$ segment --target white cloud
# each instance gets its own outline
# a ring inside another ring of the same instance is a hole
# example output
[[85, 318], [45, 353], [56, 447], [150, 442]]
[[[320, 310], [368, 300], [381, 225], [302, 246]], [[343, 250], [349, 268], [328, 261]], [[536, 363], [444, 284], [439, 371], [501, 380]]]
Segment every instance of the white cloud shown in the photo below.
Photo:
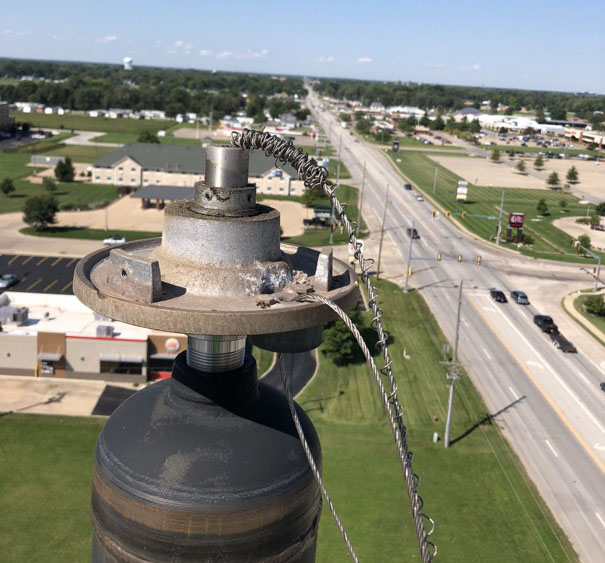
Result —
[[424, 66], [427, 67], [436, 69], [440, 69], [445, 67], [445, 64], [443, 63], [437, 63], [426, 61], [428, 62], [424, 62]]
[[243, 59], [261, 58], [264, 58], [268, 55], [268, 51], [265, 47], [259, 51], [253, 51], [249, 49], [245, 52], [235, 56], [238, 58]]
[[199, 52], [199, 55], [202, 56], [208, 56], [212, 53], [210, 51], [205, 49], [201, 49]]
[[316, 59], [316, 62], [323, 63], [330, 63], [334, 61], [334, 57], [332, 56], [324, 56], [322, 55]]
[[472, 65], [472, 69], [476, 71], [479, 70], [480, 70], [480, 65], [476, 63]]
[[96, 42], [101, 43], [109, 43], [114, 42], [117, 38], [117, 36], [115, 35], [107, 35], [103, 37], [96, 39]]
[[182, 47], [184, 45], [183, 41], [179, 40], [177, 40], [176, 42], [175, 40], [174, 47], [177, 48]]
[[[229, 51], [223, 51], [216, 54], [216, 58], [223, 59], [231, 58], [242, 59], [256, 59], [265, 58], [268, 54], [268, 50], [264, 48], [258, 51], [253, 51], [249, 48], [247, 51], [240, 53], [236, 53]], [[209, 54], [206, 50], [205, 52]], [[202, 52], [199, 53], [202, 54]]]
[[14, 31], [11, 29], [6, 29], [5, 31], [4, 29], [4, 34], [11, 36], [17, 37], [21, 37], [27, 35], [31, 34], [30, 33], [29, 31]]
[[183, 54], [187, 55], [191, 54], [193, 47], [193, 43], [190, 42], [188, 43], [182, 40], [176, 40], [173, 44], [166, 46], [166, 53], [170, 55]]
[[365, 56], [367, 57], [361, 57], [356, 60], [357, 63], [360, 64], [367, 64], [372, 62], [372, 58]]
[[66, 42], [66, 38], [64, 36], [58, 35], [53, 35], [51, 38], [56, 41]]

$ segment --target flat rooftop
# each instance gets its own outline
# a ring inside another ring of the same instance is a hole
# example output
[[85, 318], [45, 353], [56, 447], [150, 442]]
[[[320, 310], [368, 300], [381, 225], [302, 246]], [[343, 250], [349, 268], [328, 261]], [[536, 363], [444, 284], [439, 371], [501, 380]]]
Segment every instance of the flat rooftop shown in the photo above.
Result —
[[96, 330], [99, 325], [111, 325], [113, 329], [113, 339], [122, 339], [146, 340], [152, 330], [134, 326], [100, 316], [84, 305], [74, 295], [59, 295], [18, 292], [4, 292], [10, 301], [8, 305], [12, 307], [27, 307], [29, 311], [28, 320], [20, 325], [13, 323], [3, 324], [3, 332], [10, 334], [34, 335], [40, 332], [49, 332], [64, 333], [68, 336], [93, 337], [97, 336]]

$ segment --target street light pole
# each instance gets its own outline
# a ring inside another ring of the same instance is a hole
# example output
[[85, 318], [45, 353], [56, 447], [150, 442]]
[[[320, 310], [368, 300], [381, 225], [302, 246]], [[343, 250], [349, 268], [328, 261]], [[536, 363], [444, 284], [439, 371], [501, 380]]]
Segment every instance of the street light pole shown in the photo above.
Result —
[[363, 196], [365, 183], [366, 161], [364, 160], [362, 177], [361, 188], [359, 196], [359, 200], [358, 217], [355, 235], [356, 238], [358, 238], [359, 230], [362, 219], [362, 214]]
[[459, 377], [457, 371], [457, 354], [459, 338], [460, 317], [461, 309], [463, 283], [461, 280], [459, 288], [457, 315], [455, 339], [452, 361], [450, 365], [450, 372], [449, 376], [450, 382], [450, 386], [448, 402], [448, 408], [445, 433], [445, 448], [448, 448], [450, 443], [450, 434], [454, 395], [454, 390], [456, 381]]
[[412, 246], [414, 238], [413, 236], [414, 232], [414, 226], [415, 224], [413, 220], [410, 233], [410, 241], [408, 253], [407, 264], [405, 275], [404, 293], [408, 293], [408, 285], [410, 268], [411, 264], [412, 254]]
[[503, 210], [504, 192], [502, 190], [501, 197], [501, 201], [499, 213], [498, 227], [497, 232], [496, 244], [498, 245], [500, 244], [501, 228], [501, 224], [503, 212]]
[[376, 278], [378, 281], [380, 274], [381, 257], [385, 225], [386, 217], [388, 206], [389, 184], [387, 184], [386, 194], [382, 222], [381, 233], [380, 237], [378, 257], [377, 266]]
[[[342, 140], [342, 133], [339, 138], [338, 158], [337, 165], [337, 172], [336, 185], [339, 186], [340, 172], [340, 156]], [[332, 201], [331, 214], [330, 231], [330, 235], [329, 244], [332, 245], [333, 243], [334, 219], [334, 201]]]

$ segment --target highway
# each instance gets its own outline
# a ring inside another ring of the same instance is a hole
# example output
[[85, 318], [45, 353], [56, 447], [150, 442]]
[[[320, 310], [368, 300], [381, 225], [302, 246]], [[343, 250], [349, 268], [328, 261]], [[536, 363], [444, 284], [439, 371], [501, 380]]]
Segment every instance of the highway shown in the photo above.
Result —
[[[460, 360], [500, 426], [534, 482], [583, 561], [596, 563], [604, 561], [605, 547], [605, 394], [598, 388], [605, 376], [599, 367], [582, 354], [564, 354], [553, 347], [549, 337], [533, 324], [533, 315], [540, 311], [532, 306], [496, 303], [489, 297], [489, 288], [496, 287], [507, 294], [514, 289], [525, 290], [532, 301], [532, 287], [511, 287], [510, 271], [540, 279], [583, 280], [578, 267], [557, 266], [556, 272], [545, 265], [493, 249], [465, 234], [444, 218], [432, 219], [431, 203], [416, 201], [417, 190], [412, 192], [401, 189], [404, 181], [377, 147], [358, 142], [326, 111], [321, 111], [317, 99], [310, 98], [312, 111], [324, 130], [331, 132], [331, 146], [337, 146], [342, 135], [342, 159], [359, 186], [364, 160], [366, 164], [363, 217], [374, 231], [380, 224], [384, 208], [387, 182], [390, 186], [385, 232], [399, 256], [382, 256], [386, 272], [396, 264], [399, 273], [404, 272], [410, 240], [404, 231], [413, 221], [422, 238], [412, 244], [413, 286], [420, 290], [450, 342], [454, 340], [459, 282], [464, 282], [459, 356]], [[477, 255], [482, 255], [481, 268], [474, 263]], [[440, 262], [435, 259], [439, 251], [445, 258]], [[461, 263], [454, 259], [459, 253], [464, 257]], [[528, 518], [520, 505], [520, 518]], [[405, 405], [405, 389], [400, 390]]]

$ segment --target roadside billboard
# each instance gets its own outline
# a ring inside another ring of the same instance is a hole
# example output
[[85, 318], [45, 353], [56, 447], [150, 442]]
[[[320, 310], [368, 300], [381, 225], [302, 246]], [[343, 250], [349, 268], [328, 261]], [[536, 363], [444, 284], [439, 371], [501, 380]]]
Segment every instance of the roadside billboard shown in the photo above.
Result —
[[509, 218], [509, 223], [510, 227], [515, 228], [523, 228], [525, 214], [523, 213], [510, 213]]
[[468, 183], [464, 181], [459, 181], [457, 186], [456, 193], [456, 201], [466, 201], [468, 193]]

